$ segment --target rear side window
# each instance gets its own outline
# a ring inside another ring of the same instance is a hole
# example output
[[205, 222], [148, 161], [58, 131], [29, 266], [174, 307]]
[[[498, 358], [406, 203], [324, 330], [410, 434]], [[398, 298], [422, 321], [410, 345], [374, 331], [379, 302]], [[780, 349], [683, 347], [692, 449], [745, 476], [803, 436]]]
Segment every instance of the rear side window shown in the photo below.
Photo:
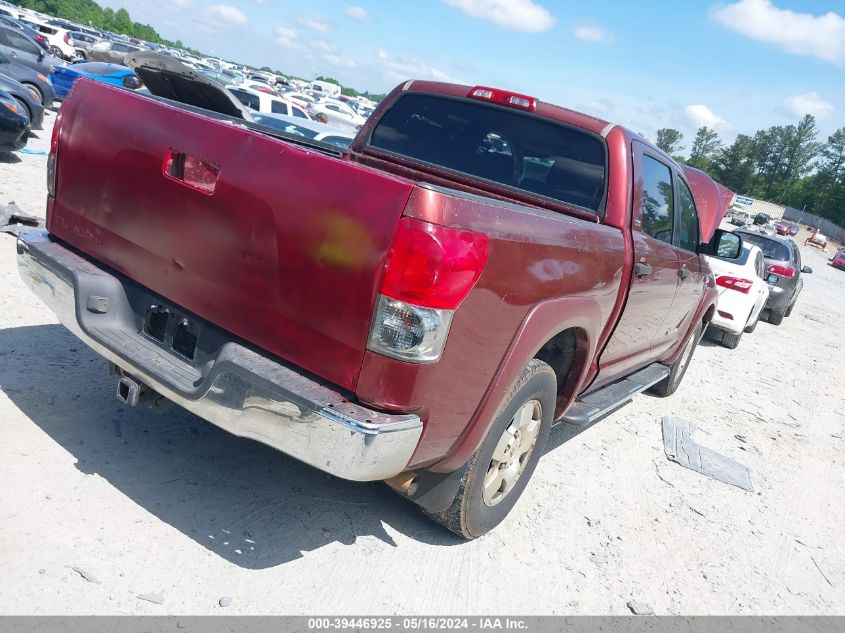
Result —
[[276, 100], [271, 100], [271, 112], [279, 114], [288, 114], [288, 110], [286, 104]]
[[679, 185], [680, 227], [680, 232], [679, 247], [688, 251], [695, 252], [697, 248], [699, 240], [699, 224], [694, 199], [686, 183], [678, 178]]
[[37, 45], [24, 36], [10, 30], [4, 29], [8, 45], [19, 50], [36, 55], [39, 53], [39, 49]]
[[301, 118], [308, 119], [308, 115], [304, 111], [299, 108], [292, 106], [292, 112], [293, 116]]
[[542, 196], [599, 213], [604, 194], [606, 174], [605, 147], [601, 139], [592, 134], [516, 110], [473, 101], [432, 95], [406, 94], [399, 98], [384, 114], [372, 134], [370, 146], [452, 171], [501, 184], [528, 193]]
[[244, 105], [254, 110], [258, 111], [260, 108], [259, 98], [256, 96], [237, 89], [230, 89], [231, 93]]
[[786, 245], [778, 241], [772, 240], [756, 234], [748, 233], [744, 232], [740, 234], [743, 240], [759, 247], [763, 252], [764, 257], [768, 259], [772, 259], [780, 261], [790, 261], [790, 250]]
[[669, 167], [646, 154], [643, 158], [642, 166], [643, 170], [642, 178], [643, 184], [641, 207], [641, 219], [643, 231], [648, 235], [658, 240], [671, 244], [674, 221], [674, 207], [671, 171]]

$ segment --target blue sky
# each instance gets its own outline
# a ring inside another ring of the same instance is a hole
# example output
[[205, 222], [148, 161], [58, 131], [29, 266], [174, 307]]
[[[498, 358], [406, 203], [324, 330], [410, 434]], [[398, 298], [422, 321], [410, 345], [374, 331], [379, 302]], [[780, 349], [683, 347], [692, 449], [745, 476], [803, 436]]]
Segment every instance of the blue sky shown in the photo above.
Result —
[[306, 78], [327, 74], [359, 90], [386, 91], [406, 78], [431, 78], [509, 88], [621, 123], [654, 138], [655, 129], [666, 126], [680, 128], [690, 143], [699, 124], [716, 128], [726, 140], [768, 126], [795, 122], [805, 111], [816, 115], [824, 136], [845, 124], [845, 1], [793, 0], [674, 1], [446, 0], [100, 0], [106, 6], [127, 8], [134, 20], [151, 23], [162, 35], [223, 58], [259, 66], [267, 65]]

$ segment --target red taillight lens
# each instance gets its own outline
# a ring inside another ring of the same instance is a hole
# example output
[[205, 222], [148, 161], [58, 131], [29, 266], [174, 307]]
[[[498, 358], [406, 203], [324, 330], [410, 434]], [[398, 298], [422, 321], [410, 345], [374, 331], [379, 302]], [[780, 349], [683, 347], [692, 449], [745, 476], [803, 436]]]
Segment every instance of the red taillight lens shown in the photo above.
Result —
[[716, 284], [723, 287], [741, 292], [747, 295], [754, 283], [750, 280], [729, 276], [721, 276], [716, 279]]
[[70, 44], [70, 37], [69, 33], [66, 32], [63, 37], [64, 41], [66, 44]]
[[790, 266], [772, 265], [767, 268], [768, 272], [781, 276], [785, 277], [790, 278], [794, 277], [796, 270]]
[[381, 290], [382, 295], [420, 306], [439, 309], [455, 309], [465, 298], [479, 278], [488, 259], [489, 240], [486, 235], [469, 231], [445, 227], [405, 217], [400, 222], [389, 253]]
[[476, 86], [470, 90], [467, 96], [472, 98], [489, 101], [503, 105], [533, 112], [536, 108], [537, 102], [536, 98], [527, 95], [481, 86]]

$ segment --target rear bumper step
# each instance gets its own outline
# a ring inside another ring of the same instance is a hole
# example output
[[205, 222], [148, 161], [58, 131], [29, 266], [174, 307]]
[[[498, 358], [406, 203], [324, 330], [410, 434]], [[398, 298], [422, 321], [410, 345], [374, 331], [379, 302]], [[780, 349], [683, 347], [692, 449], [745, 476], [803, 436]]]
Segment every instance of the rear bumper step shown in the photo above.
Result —
[[[60, 322], [90, 347], [131, 377], [119, 394], [134, 400], [133, 384], [140, 383], [212, 423], [236, 435], [257, 440], [324, 471], [346, 479], [361, 481], [386, 480], [402, 472], [413, 454], [423, 429], [419, 417], [411, 414], [385, 414], [350, 401], [342, 393], [283, 364], [217, 334], [213, 351], [199, 365], [183, 358], [142, 334], [144, 314], [137, 309], [138, 297], [146, 299], [149, 292], [98, 267], [51, 239], [45, 231], [21, 233], [17, 245], [19, 273], [26, 285], [55, 312]], [[212, 331], [212, 324], [200, 325]]]
[[560, 420], [565, 423], [573, 426], [582, 427], [588, 425], [630, 403], [633, 396], [647, 389], [667, 377], [670, 372], [669, 368], [659, 363], [655, 363], [644, 368], [622, 380], [611, 384], [580, 398], [573, 403]]

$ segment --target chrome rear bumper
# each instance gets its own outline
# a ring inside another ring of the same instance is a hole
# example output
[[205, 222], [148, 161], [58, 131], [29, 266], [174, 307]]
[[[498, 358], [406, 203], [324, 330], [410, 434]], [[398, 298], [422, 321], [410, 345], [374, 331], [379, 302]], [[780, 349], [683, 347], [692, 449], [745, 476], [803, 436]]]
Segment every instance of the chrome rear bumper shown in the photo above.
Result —
[[235, 435], [257, 440], [326, 472], [349, 480], [370, 481], [386, 479], [403, 472], [417, 445], [423, 427], [417, 415], [392, 415], [372, 410], [348, 400], [340, 392], [232, 340], [220, 346], [213, 361], [198, 367], [157, 345], [131, 327], [131, 307], [127, 299], [127, 287], [131, 284], [100, 268], [51, 239], [45, 231], [22, 233], [17, 242], [19, 274], [28, 287], [55, 313], [61, 323], [104, 358], [166, 398]]

